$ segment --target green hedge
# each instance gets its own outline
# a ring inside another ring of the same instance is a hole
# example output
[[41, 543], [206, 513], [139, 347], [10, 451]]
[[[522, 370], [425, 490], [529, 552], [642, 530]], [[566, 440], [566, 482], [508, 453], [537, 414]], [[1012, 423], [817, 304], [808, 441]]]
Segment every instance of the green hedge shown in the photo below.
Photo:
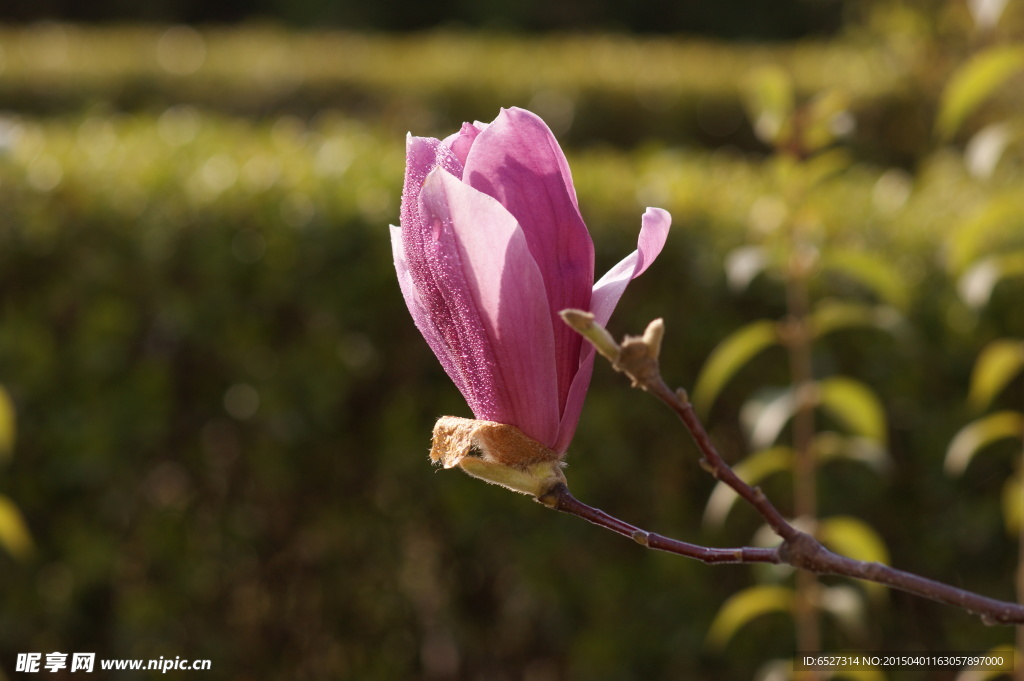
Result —
[[930, 148], [930, 120], [949, 64], [960, 56], [951, 48], [903, 39], [887, 42], [853, 37], [843, 41], [739, 46], [704, 41], [593, 35], [561, 35], [531, 38], [450, 31], [396, 36], [336, 32], [292, 33], [272, 28], [92, 28], [47, 24], [27, 30], [0, 28], [0, 107], [51, 115], [100, 106], [125, 111], [156, 111], [183, 102], [234, 115], [262, 117], [290, 113], [309, 118], [322, 109], [335, 109], [401, 134], [411, 127], [439, 133], [469, 118], [490, 119], [498, 106], [525, 105], [543, 115], [574, 145], [602, 142], [628, 148], [646, 140], [704, 146], [731, 145], [763, 151], [744, 119], [739, 89], [753, 65], [775, 64], [788, 72], [803, 97], [836, 87], [846, 91], [859, 118], [853, 144], [866, 159], [907, 164], [918, 161]]

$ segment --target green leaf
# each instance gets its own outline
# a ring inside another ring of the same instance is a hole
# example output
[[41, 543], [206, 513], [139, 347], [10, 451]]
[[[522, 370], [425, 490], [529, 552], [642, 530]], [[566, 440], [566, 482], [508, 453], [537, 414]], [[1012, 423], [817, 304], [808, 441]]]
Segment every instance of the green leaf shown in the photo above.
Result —
[[1020, 233], [1020, 227], [1024, 226], [1024, 216], [1021, 216], [1019, 194], [1016, 190], [1003, 194], [997, 195], [988, 200], [978, 212], [958, 226], [947, 242], [947, 261], [950, 268], [954, 273], [960, 274], [973, 265], [986, 254], [997, 255], [1008, 252], [1013, 253], [1019, 252], [1019, 244], [1014, 241]]
[[1024, 67], [1024, 48], [1018, 45], [995, 46], [975, 55], [954, 73], [942, 95], [936, 128], [940, 136], [947, 139], [954, 135], [969, 115], [993, 92], [1013, 75]]
[[998, 23], [1009, 0], [968, 0], [967, 5], [974, 21], [976, 29], [987, 30], [994, 28]]
[[733, 595], [721, 607], [710, 627], [707, 639], [708, 646], [714, 649], [722, 649], [740, 628], [757, 617], [774, 612], [791, 612], [793, 607], [793, 591], [788, 587], [771, 585], [750, 587]]
[[822, 609], [831, 615], [849, 636], [856, 639], [865, 637], [867, 621], [864, 593], [853, 586], [843, 584], [829, 587], [824, 585], [819, 586], [818, 599]]
[[777, 65], [764, 65], [752, 70], [743, 83], [744, 102], [756, 133], [761, 140], [770, 144], [778, 144], [789, 134], [790, 120], [794, 104], [793, 85], [787, 72]]
[[850, 102], [849, 96], [841, 90], [829, 90], [817, 96], [803, 107], [801, 121], [803, 125], [801, 142], [805, 151], [813, 152], [828, 146], [838, 137], [848, 133], [852, 128], [852, 120], [848, 111]]
[[819, 338], [836, 331], [854, 328], [872, 328], [894, 333], [898, 330], [904, 321], [902, 315], [892, 307], [849, 302], [832, 299], [824, 299], [816, 305], [810, 316], [810, 321], [815, 337]]
[[[830, 431], [825, 431], [817, 434], [811, 447], [815, 455], [822, 463], [843, 459], [861, 462], [880, 473], [886, 472], [890, 464], [886, 451], [873, 441], [841, 435]], [[755, 452], [732, 467], [743, 481], [751, 485], [761, 484], [766, 478], [778, 473], [790, 472], [793, 464], [794, 454], [792, 447], [781, 445]], [[739, 497], [733, 489], [720, 480], [715, 486], [708, 500], [703, 518], [706, 528], [717, 530], [721, 527]]]
[[844, 555], [857, 560], [889, 564], [890, 556], [884, 542], [874, 529], [860, 519], [850, 516], [832, 516], [818, 521], [817, 538], [830, 548]]
[[956, 681], [988, 681], [992, 679], [1009, 677], [1008, 672], [1012, 672], [1014, 667], [1014, 657], [1018, 658], [1015, 663], [1019, 664], [1019, 654], [1012, 645], [1005, 644], [994, 647], [983, 653], [982, 657], [1000, 657], [1006, 662], [1005, 666], [981, 668], [973, 667], [967, 667], [956, 677]]
[[986, 126], [973, 135], [964, 148], [964, 164], [968, 171], [973, 177], [986, 180], [992, 177], [1005, 151], [1015, 140], [1021, 136], [1022, 126], [1006, 121], [1000, 121]]
[[892, 465], [887, 452], [877, 441], [866, 438], [845, 435], [830, 431], [823, 431], [816, 434], [812, 447], [815, 455], [822, 463], [842, 459], [860, 462], [871, 468], [880, 474], [886, 474]]
[[740, 416], [749, 438], [751, 446], [754, 450], [765, 449], [775, 442], [788, 422], [792, 419], [799, 406], [795, 391], [791, 387], [764, 389], [743, 405]]
[[[800, 679], [800, 676], [795, 675], [793, 658], [786, 660], [771, 660], [761, 665], [752, 678], [772, 681], [783, 680], [787, 681]], [[823, 680], [834, 681], [841, 679], [848, 679], [852, 681], [886, 681], [887, 677], [876, 667], [865, 667], [854, 669], [845, 669], [841, 668], [824, 673]], [[833, 655], [864, 656], [864, 652], [852, 651], [838, 650], [828, 654]], [[959, 679], [956, 681], [968, 681], [965, 679]]]
[[764, 248], [759, 246], [744, 246], [735, 249], [728, 253], [725, 260], [725, 271], [730, 288], [735, 292], [741, 292], [746, 289], [750, 282], [766, 269], [770, 261]]
[[900, 309], [907, 309], [909, 286], [900, 271], [879, 255], [857, 250], [840, 248], [827, 251], [820, 258], [820, 268], [824, 271], [830, 271], [853, 280], [871, 291], [882, 300]]
[[872, 390], [862, 383], [846, 377], [839, 376], [821, 380], [818, 385], [820, 395], [819, 402], [822, 408], [854, 434], [883, 444], [887, 441], [885, 413], [881, 403]]
[[[868, 667], [864, 668], [859, 668], [855, 670], [840, 670], [830, 673], [829, 680], [834, 681], [837, 679], [849, 679], [852, 681], [886, 681], [887, 677], [881, 670], [876, 667]], [[855, 652], [850, 655], [859, 654]]]
[[19, 559], [26, 559], [33, 553], [33, 545], [29, 531], [22, 515], [16, 505], [6, 496], [0, 495], [0, 544], [13, 556]]
[[696, 382], [692, 397], [693, 404], [701, 415], [706, 416], [724, 386], [747, 362], [764, 349], [778, 342], [776, 324], [768, 320], [760, 320], [743, 327], [732, 333], [713, 350]]
[[[852, 516], [835, 516], [818, 521], [816, 536], [826, 546], [836, 552], [856, 560], [886, 564], [890, 563], [890, 555], [884, 542], [878, 533], [865, 522]], [[875, 599], [886, 591], [885, 585], [869, 582], [863, 582], [864, 587]]]
[[1001, 339], [992, 342], [983, 349], [979, 355], [972, 373], [968, 401], [973, 408], [980, 411], [988, 407], [992, 401], [1024, 367], [1024, 340]]
[[[792, 448], [785, 446], [778, 446], [753, 453], [733, 467], [734, 472], [744, 481], [751, 485], [756, 485], [769, 476], [775, 473], [788, 471], [792, 467], [794, 454]], [[738, 497], [735, 491], [721, 480], [716, 485], [711, 494], [705, 509], [704, 522], [706, 526], [717, 529], [721, 526]]]
[[1024, 414], [1013, 411], [1001, 411], [975, 420], [962, 428], [954, 437], [947, 451], [944, 468], [948, 475], [955, 476], [962, 474], [973, 458], [981, 449], [999, 440], [1006, 438], [1019, 438], [1024, 436]]
[[989, 302], [992, 292], [999, 282], [1010, 277], [1024, 276], [1024, 251], [1002, 255], [996, 255], [985, 258], [970, 267], [958, 280], [957, 289], [962, 300], [973, 309], [979, 309]]
[[7, 392], [0, 386], [0, 460], [9, 459], [13, 448], [16, 435], [16, 426], [14, 406]]
[[1010, 536], [1016, 536], [1020, 533], [1021, 519], [1024, 514], [1024, 481], [1019, 470], [1004, 482], [1002, 494], [1002, 506], [1005, 526]]
[[853, 158], [849, 151], [840, 146], [818, 153], [802, 162], [802, 174], [806, 187], [813, 188], [847, 170], [853, 165]]

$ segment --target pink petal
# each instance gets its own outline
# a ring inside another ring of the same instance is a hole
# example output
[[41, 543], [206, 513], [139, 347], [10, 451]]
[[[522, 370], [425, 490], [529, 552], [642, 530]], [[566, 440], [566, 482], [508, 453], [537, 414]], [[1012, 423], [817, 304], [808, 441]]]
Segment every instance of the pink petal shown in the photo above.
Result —
[[571, 307], [589, 310], [593, 277], [593, 244], [580, 214], [567, 161], [552, 133], [540, 118], [524, 109], [506, 109], [476, 138], [466, 160], [463, 180], [473, 187], [498, 200], [518, 222], [524, 233], [529, 250], [540, 269], [546, 289], [555, 337], [557, 382], [560, 405], [564, 405], [578, 367], [582, 339], [555, 316], [559, 310]]
[[660, 253], [665, 243], [671, 223], [671, 215], [661, 208], [648, 208], [642, 216], [642, 226], [638, 241], [638, 249], [622, 260], [610, 270], [594, 285], [590, 310], [599, 324], [606, 325], [619, 300], [631, 280], [644, 272]]
[[[445, 336], [431, 312], [431, 304], [420, 295], [409, 269], [405, 249], [403, 228], [390, 226], [394, 261], [401, 291], [417, 328], [439, 360], [446, 372], [470, 403], [474, 401], [488, 401], [484, 395], [471, 401], [469, 396], [473, 394], [473, 384], [463, 367], [458, 366], [445, 339]], [[444, 302], [438, 302], [440, 295], [428, 287], [426, 294], [433, 299], [433, 308], [441, 307]]]
[[460, 131], [442, 140], [442, 144], [450, 149], [458, 160], [464, 166], [470, 149], [476, 138], [483, 129], [480, 124], [476, 125], [468, 123], [464, 123]]
[[470, 297], [450, 271], [434, 272], [437, 261], [444, 256], [431, 241], [416, 233], [415, 227], [392, 228], [392, 242], [399, 282], [405, 300], [416, 325], [448, 374], [465, 398], [474, 414], [485, 412], [496, 402], [492, 369], [496, 363], [482, 328], [471, 319], [465, 318], [459, 311], [469, 307]]
[[586, 343], [581, 348], [582, 355], [579, 368], [572, 382], [564, 408], [555, 443], [551, 448], [559, 454], [565, 454], [572, 440], [580, 418], [584, 402], [592, 375], [596, 351], [593, 345]]
[[[614, 309], [630, 281], [644, 272], [654, 260], [663, 248], [671, 222], [671, 217], [665, 210], [649, 207], [642, 218], [642, 228], [638, 240], [638, 249], [617, 264], [594, 286], [591, 310], [599, 324], [606, 325]], [[596, 351], [589, 343], [582, 347], [579, 368], [572, 382], [563, 411], [554, 450], [560, 454], [566, 451], [575, 433], [591, 378]]]
[[407, 214], [407, 208], [414, 211], [416, 206], [416, 197], [428, 173], [436, 167], [441, 166], [458, 177], [462, 177], [463, 165], [449, 147], [434, 138], [416, 137], [408, 134], [406, 148], [406, 168], [402, 199], [402, 222], [413, 216]]
[[399, 285], [416, 325], [444, 368], [474, 410], [495, 399], [483, 387], [475, 384], [470, 370], [452, 349], [458, 345], [453, 343], [452, 336], [460, 337], [465, 345], [474, 343], [472, 331], [465, 331], [459, 335], [459, 322], [446, 317], [444, 312], [451, 313], [450, 306], [431, 269], [429, 238], [425, 237], [427, 228], [420, 216], [419, 203], [420, 191], [428, 174], [439, 165], [452, 172], [462, 175], [462, 166], [451, 150], [434, 138], [409, 135], [406, 139], [406, 178], [401, 197], [401, 228], [391, 227], [391, 243]]
[[[401, 229], [392, 231], [396, 268], [405, 299], [416, 324], [448, 374], [465, 397], [474, 413], [495, 401], [491, 384], [478, 378], [477, 367], [483, 371], [495, 362], [484, 341], [482, 329], [461, 319], [458, 314], [462, 300], [466, 297], [462, 287], [452, 285], [445, 277], [448, 271], [434, 269], [440, 255], [428, 228], [420, 215], [419, 196], [427, 175], [439, 166], [461, 175], [461, 165], [449, 148], [432, 138], [412, 137], [407, 136], [407, 163], [401, 207]], [[471, 348], [481, 348], [479, 353], [472, 352]], [[400, 238], [401, 254], [396, 241]]]
[[[464, 327], [463, 332], [483, 332], [469, 344], [462, 343], [462, 335], [455, 339], [455, 361], [473, 382], [487, 385], [474, 387], [474, 396], [486, 390], [492, 401], [471, 405], [477, 418], [512, 424], [537, 441], [550, 446], [556, 438], [559, 420], [555, 366], [555, 340], [542, 276], [528, 248], [526, 238], [512, 215], [493, 199], [460, 182], [456, 177], [439, 169], [429, 173], [420, 193], [420, 215], [431, 231], [434, 272], [445, 280], [440, 284], [454, 308], [448, 310]], [[474, 353], [487, 358], [486, 366], [474, 360]], [[474, 347], [481, 340], [487, 347]]]

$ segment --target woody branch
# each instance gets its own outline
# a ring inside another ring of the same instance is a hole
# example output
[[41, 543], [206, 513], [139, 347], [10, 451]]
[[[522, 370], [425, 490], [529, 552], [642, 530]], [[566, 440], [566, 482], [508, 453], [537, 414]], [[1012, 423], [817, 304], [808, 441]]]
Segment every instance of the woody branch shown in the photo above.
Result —
[[832, 552], [812, 536], [792, 526], [759, 488], [745, 483], [720, 456], [683, 390], [672, 391], [661, 377], [658, 359], [664, 328], [662, 320], [652, 321], [641, 338], [627, 336], [620, 346], [586, 311], [566, 310], [560, 313], [565, 321], [595, 346], [614, 368], [630, 377], [634, 385], [654, 395], [676, 413], [688, 430], [702, 455], [701, 464], [710, 474], [730, 487], [757, 512], [783, 541], [776, 548], [711, 548], [694, 545], [644, 531], [575, 499], [564, 483], [556, 484], [537, 500], [551, 508], [577, 516], [652, 548], [696, 559], [709, 564], [782, 563], [820, 575], [839, 575], [878, 583], [965, 610], [980, 617], [987, 624], [1024, 624], [1024, 605], [991, 598], [878, 563], [855, 560]]

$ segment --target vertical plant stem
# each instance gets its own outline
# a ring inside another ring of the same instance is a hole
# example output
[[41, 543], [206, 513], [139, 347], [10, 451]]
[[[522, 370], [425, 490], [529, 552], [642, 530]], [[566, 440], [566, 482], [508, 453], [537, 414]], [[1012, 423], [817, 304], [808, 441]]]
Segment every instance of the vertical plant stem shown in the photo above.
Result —
[[[791, 381], [796, 396], [797, 404], [792, 426], [795, 457], [793, 474], [794, 482], [794, 516], [809, 523], [812, 529], [817, 513], [816, 463], [812, 445], [815, 432], [814, 407], [812, 399], [813, 377], [811, 335], [808, 320], [809, 305], [807, 283], [808, 272], [811, 266], [810, 256], [795, 233], [787, 282], [788, 331], [786, 338], [789, 357]], [[812, 572], [798, 570], [796, 577], [795, 619], [797, 646], [801, 652], [817, 652], [820, 648], [819, 618], [816, 603], [817, 578]]]
[[[1018, 520], [1018, 563], [1016, 575], [1016, 587], [1018, 603], [1024, 604], [1024, 521]], [[1024, 626], [1017, 626], [1016, 631], [1016, 646], [1017, 654], [1020, 655], [1020, 651], [1024, 651]], [[1014, 673], [1014, 678], [1018, 681], [1024, 681], [1024, 664], [1017, 663]], [[1024, 438], [1022, 438], [1022, 446], [1021, 459], [1019, 463], [1018, 474], [1024, 480]], [[1018, 494], [1024, 497], [1024, 483], [1018, 487]], [[1024, 507], [1024, 498], [1017, 501]]]
[[[1024, 605], [1024, 517], [1018, 517], [1018, 563], [1015, 577], [1017, 602]], [[1018, 493], [1022, 498], [1017, 500], [1020, 508], [1024, 508], [1024, 434], [1021, 436], [1021, 453], [1017, 471], [1018, 479], [1021, 483], [1018, 488]], [[1024, 626], [1017, 626], [1015, 632], [1015, 646], [1018, 659], [1024, 649]], [[1013, 678], [1017, 681], [1024, 681], [1024, 665], [1018, 661], [1013, 672]], [[1024, 390], [1020, 393], [1024, 398]]]

